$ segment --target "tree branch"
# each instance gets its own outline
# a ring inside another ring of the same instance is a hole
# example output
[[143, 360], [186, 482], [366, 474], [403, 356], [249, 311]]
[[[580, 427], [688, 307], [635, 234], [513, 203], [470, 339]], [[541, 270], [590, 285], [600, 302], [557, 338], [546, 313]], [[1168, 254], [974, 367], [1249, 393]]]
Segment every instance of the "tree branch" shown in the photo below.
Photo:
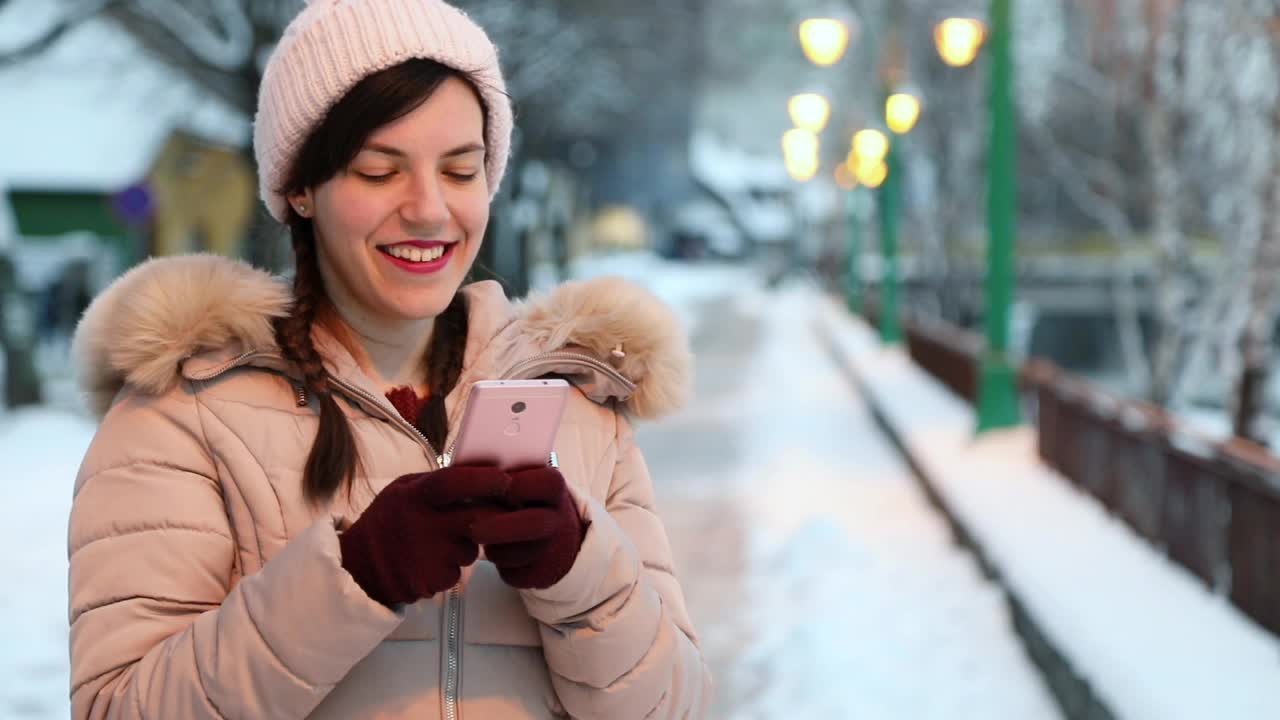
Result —
[[[51, 26], [37, 38], [20, 47], [0, 53], [0, 69], [19, 64], [42, 54], [52, 47], [70, 31], [110, 6], [116, 4], [119, 0], [92, 0], [79, 9], [68, 11], [63, 18]], [[4, 9], [10, 0], [0, 0], [0, 10]]]

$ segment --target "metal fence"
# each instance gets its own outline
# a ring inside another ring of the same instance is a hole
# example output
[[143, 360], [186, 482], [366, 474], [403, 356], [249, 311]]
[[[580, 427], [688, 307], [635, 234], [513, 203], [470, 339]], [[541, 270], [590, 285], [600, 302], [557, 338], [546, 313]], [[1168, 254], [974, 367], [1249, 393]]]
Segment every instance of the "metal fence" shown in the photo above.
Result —
[[[1031, 359], [1022, 365], [1020, 378], [1027, 418], [1038, 427], [1038, 451], [1044, 462], [1101, 503], [1147, 541], [1272, 632], [1280, 633], [1280, 459], [1263, 447], [1242, 439], [1217, 442], [1187, 431], [1161, 407], [1116, 397], [1042, 359]], [[975, 334], [936, 320], [904, 317], [903, 326], [910, 355], [916, 363], [964, 399], [974, 402], [982, 341]], [[867, 311], [868, 320], [878, 316], [873, 305]]]

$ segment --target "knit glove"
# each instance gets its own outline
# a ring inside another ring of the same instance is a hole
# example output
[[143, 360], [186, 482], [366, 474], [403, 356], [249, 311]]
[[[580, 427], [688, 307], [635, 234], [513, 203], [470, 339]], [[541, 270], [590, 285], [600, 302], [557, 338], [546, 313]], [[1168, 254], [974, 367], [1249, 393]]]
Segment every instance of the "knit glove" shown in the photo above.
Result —
[[459, 466], [436, 471], [402, 476], [385, 487], [350, 528], [339, 536], [343, 565], [369, 597], [388, 607], [417, 601], [453, 587], [461, 578], [461, 568], [472, 564], [478, 558], [478, 544], [468, 537], [467, 529], [475, 520], [503, 511], [496, 503], [504, 494], [509, 483], [508, 475], [495, 468]]
[[553, 468], [535, 468], [511, 473], [509, 486], [502, 500], [511, 510], [492, 514], [475, 519], [471, 526], [470, 539], [485, 546], [485, 555], [497, 568], [504, 581], [514, 587], [524, 589], [546, 589], [562, 579], [571, 569], [581, 547], [588, 524], [581, 518], [560, 472]]

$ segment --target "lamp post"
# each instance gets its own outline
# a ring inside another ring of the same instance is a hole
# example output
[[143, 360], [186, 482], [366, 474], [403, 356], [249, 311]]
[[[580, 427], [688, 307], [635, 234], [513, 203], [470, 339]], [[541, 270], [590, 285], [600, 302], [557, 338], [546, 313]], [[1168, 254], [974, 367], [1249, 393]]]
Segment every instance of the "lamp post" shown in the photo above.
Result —
[[874, 191], [882, 185], [888, 174], [888, 169], [885, 161], [890, 143], [883, 133], [874, 129], [863, 129], [854, 134], [849, 155], [840, 168], [851, 181], [846, 201], [848, 240], [848, 261], [846, 281], [846, 302], [850, 313], [859, 314], [863, 309], [862, 280], [862, 266], [863, 226], [871, 210], [871, 199], [862, 188]]
[[887, 146], [886, 164], [887, 172], [880, 194], [881, 239], [883, 260], [880, 338], [886, 344], [898, 344], [902, 342], [902, 332], [898, 308], [898, 225], [900, 216], [903, 166], [900, 146], [919, 118], [920, 112], [920, 101], [909, 93], [895, 92], [887, 96], [885, 103], [885, 119], [892, 135]]
[[[989, 49], [991, 66], [989, 97], [990, 135], [987, 206], [989, 239], [987, 252], [986, 301], [984, 319], [986, 342], [979, 371], [977, 407], [979, 432], [1014, 426], [1020, 422], [1015, 372], [1008, 356], [1009, 321], [1015, 277], [1015, 263], [1017, 147], [1015, 107], [1013, 101], [1013, 73], [1011, 52], [1013, 0], [991, 0]], [[935, 36], [940, 56], [949, 66], [962, 67], [972, 62], [987, 35], [987, 30], [980, 21], [970, 18], [949, 18], [936, 25]]]
[[991, 130], [988, 191], [989, 238], [985, 321], [987, 340], [979, 378], [978, 407], [978, 432], [1014, 426], [1020, 422], [1015, 374], [1008, 356], [1009, 321], [1014, 281], [1014, 245], [1016, 204], [1017, 146], [1011, 50], [1013, 0], [991, 0], [991, 77], [990, 98]]
[[[850, 194], [857, 194], [862, 187], [878, 188], [882, 261], [880, 330], [882, 341], [887, 344], [901, 343], [902, 335], [898, 312], [898, 261], [897, 252], [902, 170], [898, 141], [910, 131], [919, 117], [920, 101], [909, 93], [888, 92], [896, 83], [901, 71], [900, 47], [893, 42], [883, 78], [886, 98], [885, 121], [894, 137], [892, 141], [879, 134], [884, 143], [883, 150], [872, 160], [867, 157], [857, 158], [856, 145], [851, 155], [852, 173], [859, 182]], [[849, 43], [849, 25], [835, 18], [816, 18], [803, 21], [798, 29], [801, 45], [807, 57], [817, 65], [825, 67], [839, 62]], [[850, 272], [847, 273], [846, 298], [851, 308], [861, 304], [860, 271], [861, 238], [860, 215], [852, 210], [864, 206], [862, 199], [850, 197], [848, 207]], [[868, 58], [876, 54], [868, 47]], [[793, 117], [797, 114], [793, 98]]]

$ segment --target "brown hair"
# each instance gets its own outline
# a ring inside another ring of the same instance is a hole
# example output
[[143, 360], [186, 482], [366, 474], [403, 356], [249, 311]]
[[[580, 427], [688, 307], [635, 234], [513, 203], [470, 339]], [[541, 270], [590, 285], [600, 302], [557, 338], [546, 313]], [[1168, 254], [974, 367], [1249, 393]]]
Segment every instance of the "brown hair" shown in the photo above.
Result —
[[[290, 314], [276, 321], [275, 335], [283, 355], [301, 370], [305, 391], [319, 399], [319, 428], [305, 465], [303, 483], [305, 496], [314, 503], [327, 502], [344, 484], [349, 488], [360, 460], [352, 429], [331, 391], [329, 375], [312, 341], [311, 329], [328, 300], [319, 270], [314, 226], [289, 206], [287, 222], [295, 258], [294, 303]], [[428, 59], [413, 59], [366, 77], [338, 101], [301, 147], [281, 192], [287, 195], [323, 184], [348, 166], [375, 130], [404, 116], [425, 102], [448, 77], [460, 77], [475, 89], [475, 83], [464, 74]], [[435, 320], [431, 343], [425, 357], [430, 400], [419, 416], [418, 428], [440, 453], [448, 430], [444, 401], [460, 376], [467, 332], [466, 302], [460, 292]], [[488, 114], [480, 94], [476, 92], [487, 123]]]

